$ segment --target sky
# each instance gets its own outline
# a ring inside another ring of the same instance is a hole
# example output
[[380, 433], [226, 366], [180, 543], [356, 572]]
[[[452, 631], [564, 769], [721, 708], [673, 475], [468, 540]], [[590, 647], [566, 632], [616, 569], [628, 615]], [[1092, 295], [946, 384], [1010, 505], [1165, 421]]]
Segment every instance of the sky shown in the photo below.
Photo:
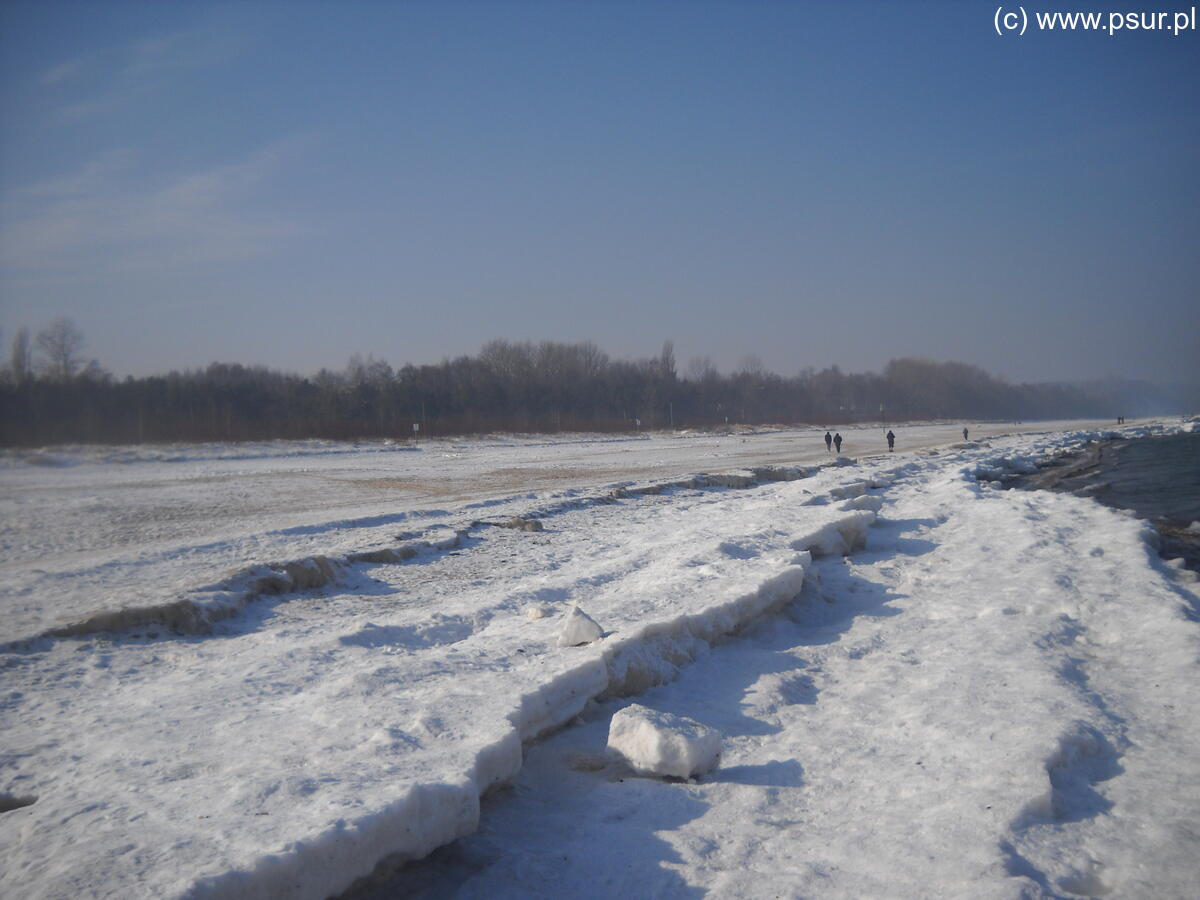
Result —
[[[364, 2], [5, 2], [0, 9], [0, 353], [23, 326], [35, 333], [61, 315], [73, 319], [87, 339], [86, 354], [120, 378], [235, 361], [309, 374], [369, 353], [396, 366], [476, 353], [487, 339], [592, 341], [616, 358], [648, 358], [670, 338], [682, 373], [699, 356], [730, 372], [752, 358], [786, 376], [808, 367], [878, 372], [891, 358], [910, 356], [969, 362], [1016, 382], [1117, 376], [1200, 383], [1200, 31], [998, 34], [991, 2]], [[1128, 1], [1119, 6], [1064, 4], [1026, 10], [1153, 10]]]

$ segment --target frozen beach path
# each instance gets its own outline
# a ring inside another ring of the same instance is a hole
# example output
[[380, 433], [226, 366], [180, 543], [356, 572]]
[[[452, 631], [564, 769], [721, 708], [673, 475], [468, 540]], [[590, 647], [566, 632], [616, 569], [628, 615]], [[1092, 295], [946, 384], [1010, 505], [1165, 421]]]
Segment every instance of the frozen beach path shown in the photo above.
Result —
[[534, 747], [513, 789], [485, 805], [480, 831], [354, 900], [380, 900], [401, 890], [418, 897], [625, 896], [714, 897], [1189, 897], [1197, 880], [1195, 812], [1200, 806], [1200, 719], [1194, 708], [1199, 642], [1192, 589], [1176, 584], [1146, 544], [1143, 524], [1078, 497], [1003, 491], [966, 479], [957, 467], [911, 465], [898, 470], [864, 552], [815, 562], [802, 595], [786, 609], [636, 701], [649, 707], [694, 719], [726, 735], [721, 768], [691, 784], [640, 778], [602, 756], [610, 716], [630, 701], [615, 699], [588, 710], [585, 722]]

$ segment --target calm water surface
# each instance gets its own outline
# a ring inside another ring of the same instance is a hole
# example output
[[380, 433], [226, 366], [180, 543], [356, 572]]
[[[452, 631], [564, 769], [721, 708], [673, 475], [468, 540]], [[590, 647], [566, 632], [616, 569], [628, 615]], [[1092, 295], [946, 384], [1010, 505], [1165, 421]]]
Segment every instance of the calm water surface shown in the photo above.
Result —
[[1095, 479], [1104, 484], [1092, 495], [1108, 505], [1133, 510], [1140, 516], [1153, 519], [1165, 519], [1186, 525], [1193, 521], [1200, 521], [1200, 432], [1176, 435], [1144, 438], [1114, 443], [1105, 448]]

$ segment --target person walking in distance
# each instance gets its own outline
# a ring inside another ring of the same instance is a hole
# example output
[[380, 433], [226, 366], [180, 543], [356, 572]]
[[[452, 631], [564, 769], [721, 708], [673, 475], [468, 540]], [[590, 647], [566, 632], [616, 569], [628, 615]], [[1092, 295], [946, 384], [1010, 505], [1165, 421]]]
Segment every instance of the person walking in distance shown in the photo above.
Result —
[[840, 456], [843, 440], [840, 432], [835, 434], [833, 438], [833, 442], [836, 447], [836, 451]]
[[895, 436], [893, 432], [889, 429], [886, 436], [889, 452], [894, 452]]
[[824, 439], [825, 445], [826, 443], [827, 452], [830, 452], [831, 448], [832, 440], [832, 436], [828, 430], [825, 434]]
[[968, 435], [968, 428], [964, 427], [963, 430], [963, 438], [964, 442], [968, 441], [969, 440]]

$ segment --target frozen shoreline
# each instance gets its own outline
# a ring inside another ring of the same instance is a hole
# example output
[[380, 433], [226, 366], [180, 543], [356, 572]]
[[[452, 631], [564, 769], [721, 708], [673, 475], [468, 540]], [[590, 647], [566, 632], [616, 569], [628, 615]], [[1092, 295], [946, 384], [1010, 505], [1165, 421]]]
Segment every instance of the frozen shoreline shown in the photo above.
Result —
[[[209, 626], [209, 635], [132, 632], [64, 637], [4, 652], [4, 795], [37, 800], [3, 815], [4, 889], [30, 897], [87, 891], [100, 896], [323, 896], [343, 890], [385, 858], [416, 858], [476, 828], [481, 794], [521, 772], [524, 743], [616, 698], [664, 689], [694, 659], [708, 656], [726, 637], [782, 608], [795, 609], [809, 573], [821, 572], [824, 591], [841, 576], [809, 554], [833, 559], [865, 544], [899, 566], [915, 544], [886, 523], [949, 521], [998, 501], [973, 472], [1029, 464], [1043, 454], [1084, 439], [1079, 433], [1005, 439], [1003, 446], [966, 445], [936, 454], [880, 456], [851, 466], [822, 468], [795, 480], [757, 480], [751, 472], [710, 482], [634, 483], [597, 498], [587, 492], [544, 493], [467, 509], [535, 514], [546, 531], [487, 528], [405, 560], [339, 558], [337, 579], [263, 597]], [[1103, 510], [1132, 578], [1152, 577], [1141, 611], [1157, 623], [1182, 622], [1177, 587], [1137, 559], [1138, 524]], [[588, 648], [555, 647], [557, 623], [574, 602], [596, 617], [608, 635]], [[396, 541], [391, 520], [347, 535], [325, 528], [318, 536], [368, 554], [381, 552], [361, 539]], [[980, 552], [961, 542], [939, 577], [967, 580]], [[866, 532], [880, 503], [887, 506], [880, 539]]]
[[1128, 508], [1151, 521], [1159, 535], [1161, 556], [1166, 560], [1181, 559], [1190, 570], [1200, 573], [1200, 433], [1179, 434], [1100, 441], [1086, 445], [1078, 457], [1030, 476], [1019, 476], [1013, 479], [1014, 486], [1021, 488], [1058, 490], [1092, 498], [1114, 509]]

